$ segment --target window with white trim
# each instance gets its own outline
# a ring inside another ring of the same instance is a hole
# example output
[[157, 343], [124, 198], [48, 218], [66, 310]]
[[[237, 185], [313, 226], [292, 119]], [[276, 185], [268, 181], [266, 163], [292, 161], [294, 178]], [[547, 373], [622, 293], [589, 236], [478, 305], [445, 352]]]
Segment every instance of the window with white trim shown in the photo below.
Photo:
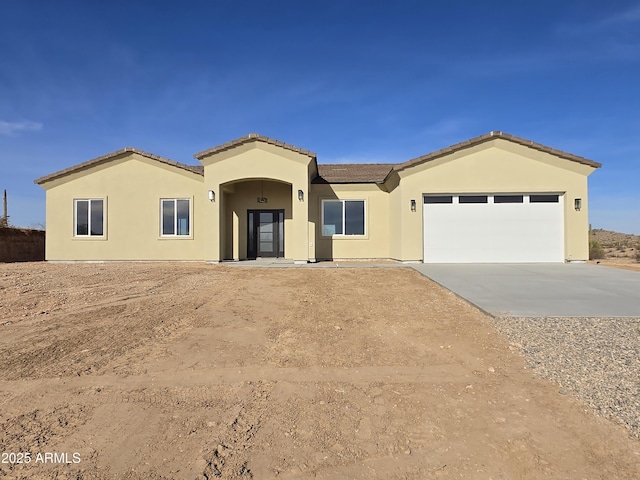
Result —
[[189, 236], [191, 226], [190, 215], [190, 199], [161, 199], [161, 236]]
[[322, 236], [340, 236], [361, 235], [365, 234], [365, 200], [322, 200]]
[[104, 222], [105, 218], [104, 211], [104, 199], [76, 199], [74, 202], [74, 236], [79, 237], [95, 237], [104, 236]]

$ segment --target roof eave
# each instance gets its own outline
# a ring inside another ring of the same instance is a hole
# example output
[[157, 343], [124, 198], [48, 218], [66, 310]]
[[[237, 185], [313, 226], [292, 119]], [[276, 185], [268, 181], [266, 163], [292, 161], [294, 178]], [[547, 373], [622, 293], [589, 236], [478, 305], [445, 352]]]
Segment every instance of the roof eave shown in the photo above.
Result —
[[468, 148], [470, 148], [495, 139], [501, 139], [525, 146], [540, 151], [568, 160], [583, 164], [595, 168], [600, 168], [603, 164], [570, 153], [559, 150], [519, 137], [500, 131], [492, 131], [487, 134], [482, 135], [415, 158], [394, 166], [393, 171], [401, 171], [406, 169], [450, 154]]
[[86, 170], [111, 160], [119, 156], [129, 153], [135, 153], [144, 157], [152, 159], [168, 165], [176, 167], [190, 172], [194, 174], [202, 176], [203, 174], [193, 169], [196, 165], [191, 166], [175, 161], [132, 147], [125, 147], [125, 148], [103, 155], [63, 170], [61, 170], [34, 180], [34, 183], [40, 185], [63, 177], [69, 175]]

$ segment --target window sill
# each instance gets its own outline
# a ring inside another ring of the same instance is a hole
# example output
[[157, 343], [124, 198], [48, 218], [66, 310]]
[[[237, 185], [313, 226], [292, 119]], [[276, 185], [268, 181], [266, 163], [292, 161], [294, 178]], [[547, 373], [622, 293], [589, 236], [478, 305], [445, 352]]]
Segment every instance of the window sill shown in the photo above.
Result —
[[159, 235], [158, 240], [193, 240], [193, 235], [175, 235], [173, 236], [160, 236]]
[[324, 240], [368, 240], [369, 236], [365, 234], [366, 235], [342, 235], [324, 236], [320, 237]]
[[104, 235], [102, 236], [74, 236], [72, 237], [72, 241], [106, 241], [108, 236]]

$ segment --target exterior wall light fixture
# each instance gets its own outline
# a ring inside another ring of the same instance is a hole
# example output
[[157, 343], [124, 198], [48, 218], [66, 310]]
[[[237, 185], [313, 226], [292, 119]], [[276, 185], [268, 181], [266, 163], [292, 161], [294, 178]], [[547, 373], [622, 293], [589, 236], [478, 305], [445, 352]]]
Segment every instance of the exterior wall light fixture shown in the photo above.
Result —
[[216, 201], [215, 200], [215, 192], [213, 190], [209, 190], [208, 193], [208, 199], [212, 202]]
[[413, 199], [411, 201], [411, 210], [412, 212], [416, 212], [416, 201], [417, 200]]
[[299, 189], [298, 192], [298, 199], [300, 202], [304, 201], [304, 194], [303, 190]]
[[581, 198], [576, 198], [574, 201], [574, 207], [576, 211], [580, 211], [582, 206], [582, 202]]
[[267, 203], [268, 201], [268, 200], [264, 195], [264, 182], [262, 179], [261, 184], [261, 196], [259, 197], [257, 197], [257, 203], [262, 204]]

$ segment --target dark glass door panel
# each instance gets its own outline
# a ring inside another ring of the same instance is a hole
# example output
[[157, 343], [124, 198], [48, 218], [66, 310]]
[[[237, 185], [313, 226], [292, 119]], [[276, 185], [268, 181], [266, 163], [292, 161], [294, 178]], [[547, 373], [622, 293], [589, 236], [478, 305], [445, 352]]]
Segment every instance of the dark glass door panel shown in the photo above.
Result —
[[247, 254], [248, 258], [267, 257], [284, 257], [284, 210], [248, 210], [248, 233]]
[[259, 216], [258, 235], [258, 243], [257, 256], [266, 257], [274, 256], [275, 251], [274, 244], [275, 237], [274, 232], [274, 222], [275, 212], [260, 212]]

